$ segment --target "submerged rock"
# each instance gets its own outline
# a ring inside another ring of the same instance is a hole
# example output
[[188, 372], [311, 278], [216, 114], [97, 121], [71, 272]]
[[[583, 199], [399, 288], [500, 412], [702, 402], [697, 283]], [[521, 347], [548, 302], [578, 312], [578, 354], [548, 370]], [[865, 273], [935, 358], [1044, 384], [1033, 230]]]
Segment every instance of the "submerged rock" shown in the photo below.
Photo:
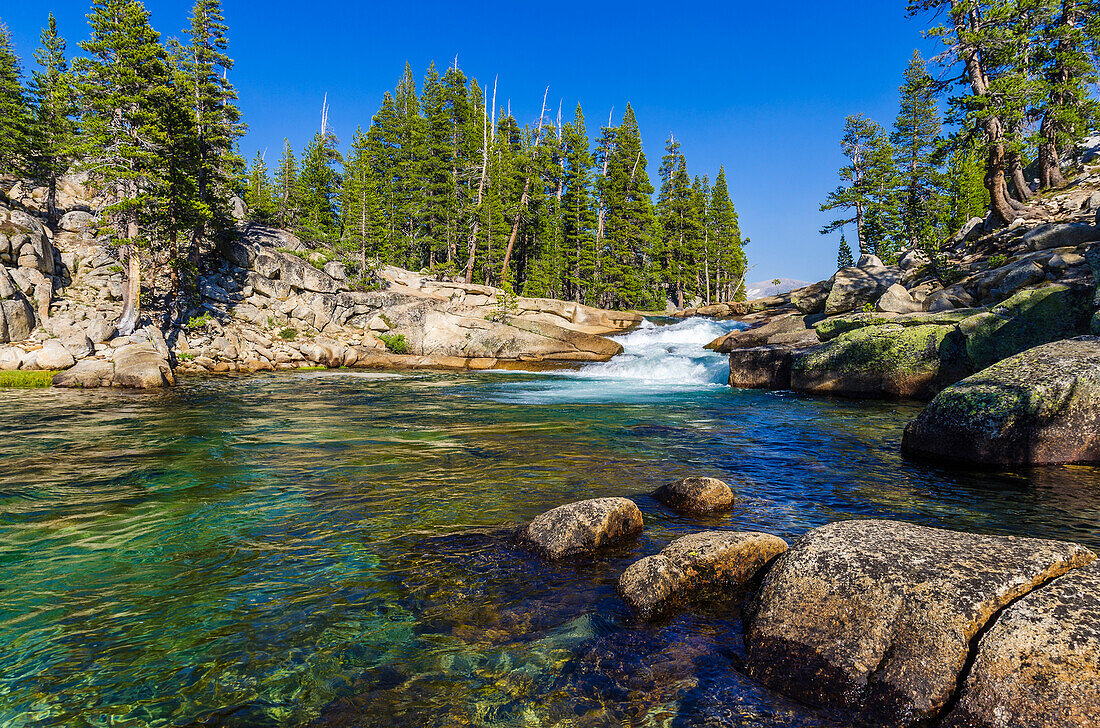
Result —
[[590, 553], [602, 547], [613, 545], [630, 539], [640, 533], [643, 527], [642, 515], [636, 504], [627, 498], [614, 497], [587, 500], [559, 506], [536, 517], [521, 533], [521, 540], [531, 545], [546, 558], [557, 559]]
[[943, 723], [946, 728], [1014, 728], [1020, 726], [1041, 726], [1045, 728], [1100, 728], [1100, 563], [1095, 562], [1087, 566], [1071, 571], [1014, 603], [1001, 614], [996, 623], [982, 639], [958, 704]]
[[970, 642], [1001, 608], [1055, 577], [1094, 560], [1094, 554], [1078, 544], [1037, 539], [969, 534], [885, 520], [855, 520], [836, 523], [810, 531], [774, 563], [761, 586], [757, 609], [746, 635], [751, 673], [765, 684], [810, 704], [854, 710], [861, 720], [877, 726], [914, 726], [935, 718], [949, 701], [970, 653]]
[[776, 536], [755, 532], [710, 531], [688, 535], [676, 540], [658, 554], [635, 561], [622, 575], [618, 584], [619, 592], [630, 605], [644, 615], [652, 614], [673, 601], [687, 598], [702, 591], [714, 589], [735, 589], [749, 583], [765, 565], [788, 548], [786, 542]]
[[935, 397], [905, 429], [901, 448], [906, 454], [986, 464], [1100, 463], [1100, 337], [1082, 337], [1039, 346], [1000, 362], [948, 388]]
[[653, 497], [673, 510], [684, 514], [701, 514], [730, 509], [734, 503], [734, 494], [728, 484], [715, 478], [705, 477], [689, 477], [663, 485], [653, 492]]

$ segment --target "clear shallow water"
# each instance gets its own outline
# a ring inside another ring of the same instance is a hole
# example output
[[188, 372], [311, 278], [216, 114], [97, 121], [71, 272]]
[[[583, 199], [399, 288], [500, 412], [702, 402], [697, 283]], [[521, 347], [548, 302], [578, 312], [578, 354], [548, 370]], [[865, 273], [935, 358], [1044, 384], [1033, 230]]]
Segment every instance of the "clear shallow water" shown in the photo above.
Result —
[[[576, 372], [401, 375], [333, 371], [191, 380], [166, 393], [0, 391], [0, 726], [250, 726], [607, 726], [824, 726], [836, 723], [760, 688], [741, 675], [740, 611], [734, 602], [684, 611], [648, 625], [634, 623], [613, 590], [624, 566], [680, 535], [707, 528], [755, 528], [793, 539], [812, 526], [851, 516], [879, 516], [976, 531], [1068, 538], [1100, 547], [1100, 478], [1093, 468], [1055, 468], [1016, 473], [967, 471], [905, 461], [897, 455], [902, 427], [919, 409], [912, 404], [816, 399], [781, 393], [729, 390], [722, 359], [697, 348], [721, 331], [713, 322], [690, 321], [625, 336], [626, 355]], [[602, 495], [633, 496], [645, 514], [646, 530], [638, 542], [584, 564], [546, 565], [513, 548], [507, 527], [563, 502]], [[731, 482], [741, 499], [732, 514], [692, 520], [667, 512], [645, 494], [664, 481], [691, 474], [715, 475]]]

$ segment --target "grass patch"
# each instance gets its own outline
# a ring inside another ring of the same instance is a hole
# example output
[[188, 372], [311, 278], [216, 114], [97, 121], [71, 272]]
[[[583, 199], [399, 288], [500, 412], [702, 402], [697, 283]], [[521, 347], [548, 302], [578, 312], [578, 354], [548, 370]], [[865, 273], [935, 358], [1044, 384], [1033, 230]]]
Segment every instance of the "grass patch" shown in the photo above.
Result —
[[328, 369], [328, 367], [322, 366], [305, 366], [303, 367], [298, 367], [297, 371], [301, 372], [318, 371], [323, 371]]
[[280, 338], [286, 341], [293, 341], [296, 339], [298, 332], [295, 328], [284, 328], [278, 334]]
[[13, 370], [11, 371], [0, 371], [0, 388], [46, 388], [52, 386], [52, 379], [59, 372], [55, 371], [35, 371]]

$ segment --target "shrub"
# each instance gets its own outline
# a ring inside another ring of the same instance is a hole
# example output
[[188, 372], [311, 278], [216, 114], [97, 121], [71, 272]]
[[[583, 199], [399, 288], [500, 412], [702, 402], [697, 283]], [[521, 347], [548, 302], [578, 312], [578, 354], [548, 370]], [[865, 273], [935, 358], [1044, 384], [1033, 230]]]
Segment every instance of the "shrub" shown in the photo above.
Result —
[[13, 370], [11, 371], [0, 371], [0, 388], [46, 388], [52, 386], [52, 379], [59, 372], [47, 370], [43, 371]]
[[989, 262], [989, 268], [992, 269], [999, 268], [1005, 265], [1009, 262], [1008, 256], [999, 253], [990, 257]]
[[292, 328], [283, 328], [279, 333], [279, 337], [286, 341], [294, 341], [296, 338], [298, 333], [296, 329]]
[[205, 312], [201, 316], [191, 317], [185, 325], [185, 328], [192, 331], [203, 328], [212, 323], [214, 319], [209, 312]]
[[389, 352], [396, 354], [408, 354], [408, 345], [404, 334], [380, 334], [378, 337], [384, 344]]
[[394, 325], [391, 319], [387, 316], [385, 312], [379, 314], [380, 318], [386, 326], [392, 329]]
[[485, 317], [488, 321], [500, 323], [507, 323], [509, 318], [519, 314], [518, 299], [510, 283], [506, 280], [502, 285], [502, 293], [498, 295], [493, 310]]

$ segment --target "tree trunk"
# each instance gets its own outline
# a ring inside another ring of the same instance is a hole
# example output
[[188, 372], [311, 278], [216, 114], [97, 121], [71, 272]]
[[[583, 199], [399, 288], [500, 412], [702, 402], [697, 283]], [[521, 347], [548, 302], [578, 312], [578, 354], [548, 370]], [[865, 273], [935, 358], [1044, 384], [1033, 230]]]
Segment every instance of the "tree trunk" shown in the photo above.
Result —
[[123, 291], [123, 307], [121, 315], [116, 326], [119, 336], [128, 336], [136, 330], [140, 312], [141, 275], [140, 256], [135, 244], [126, 245], [125, 254], [127, 261], [127, 275]]
[[1021, 202], [1030, 202], [1033, 197], [1030, 187], [1024, 175], [1022, 157], [1018, 151], [1012, 151], [1007, 156], [1011, 177], [1012, 186], [1015, 192], [1015, 198]]
[[1043, 139], [1039, 145], [1038, 154], [1040, 189], [1047, 189], [1064, 187], [1067, 183], [1060, 168], [1058, 152], [1053, 137], [1053, 133], [1046, 129], [1048, 125], [1047, 117], [1043, 120], [1040, 133]]
[[[999, 117], [991, 115], [983, 121], [983, 130], [989, 149], [986, 164], [985, 184], [990, 196], [991, 211], [996, 222], [1005, 226], [1017, 218], [1016, 210], [1011, 203], [1005, 174], [1006, 166], [1006, 155], [1003, 126]], [[975, 32], [978, 20], [969, 2], [962, 0], [950, 0], [951, 14], [958, 45], [958, 56], [963, 62], [974, 95], [984, 97], [988, 95], [988, 83], [977, 48], [967, 37], [967, 30]]]

